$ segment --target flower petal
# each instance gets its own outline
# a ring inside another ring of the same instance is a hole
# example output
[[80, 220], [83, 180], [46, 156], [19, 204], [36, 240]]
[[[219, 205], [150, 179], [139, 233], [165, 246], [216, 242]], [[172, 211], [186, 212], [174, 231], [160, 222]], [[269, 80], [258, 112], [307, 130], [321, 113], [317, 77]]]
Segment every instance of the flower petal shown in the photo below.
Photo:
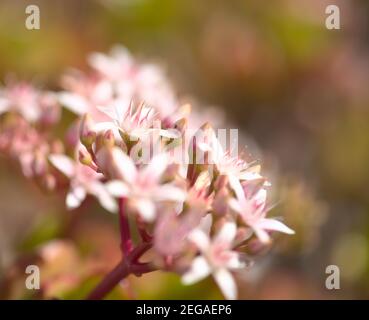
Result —
[[208, 276], [211, 272], [211, 269], [208, 263], [204, 257], [200, 256], [195, 258], [192, 262], [190, 270], [185, 273], [182, 277], [182, 283], [189, 285], [201, 280]]
[[148, 222], [152, 222], [155, 218], [156, 212], [155, 204], [151, 201], [150, 200], [141, 198], [142, 199], [134, 200], [134, 206], [143, 219]]
[[262, 243], [266, 244], [270, 242], [270, 237], [268, 233], [263, 229], [258, 227], [258, 226], [251, 227], [254, 231], [257, 237]]
[[202, 218], [199, 224], [199, 228], [203, 231], [206, 233], [204, 234], [210, 234], [211, 226], [212, 226], [213, 218], [211, 214], [208, 214]]
[[238, 178], [233, 175], [228, 175], [229, 184], [234, 191], [238, 200], [243, 201], [245, 200], [244, 190], [243, 189], [241, 183]]
[[75, 172], [75, 168], [76, 164], [74, 163], [72, 159], [64, 155], [58, 154], [51, 154], [49, 157], [50, 162], [59, 170], [68, 177], [71, 178], [74, 176]]
[[114, 213], [118, 211], [118, 207], [116, 201], [108, 190], [107, 185], [105, 185], [100, 182], [95, 182], [89, 187], [89, 191], [98, 198], [99, 202], [103, 208], [104, 208], [108, 211]]
[[239, 213], [242, 213], [242, 208], [240, 202], [234, 198], [231, 198], [228, 202], [228, 203], [230, 207], [230, 208]]
[[157, 201], [163, 201], [167, 200], [171, 201], [182, 202], [184, 201], [186, 197], [186, 193], [181, 189], [172, 185], [168, 184], [164, 184], [157, 189], [154, 196]]
[[85, 198], [86, 196], [86, 192], [84, 188], [82, 187], [74, 187], [76, 188], [71, 188], [71, 189], [68, 193], [66, 199], [66, 205], [69, 211], [76, 208], [79, 207], [82, 202]]
[[214, 276], [215, 280], [223, 294], [225, 298], [229, 300], [233, 300], [236, 299], [237, 295], [237, 289], [235, 281], [232, 275], [228, 270], [222, 268], [217, 270], [214, 274]]
[[135, 165], [130, 157], [126, 154], [119, 148], [116, 147], [112, 149], [112, 157], [114, 162], [117, 167], [117, 169], [124, 180], [129, 183], [132, 184], [136, 178], [137, 174], [137, 170]]
[[109, 181], [106, 185], [108, 192], [112, 195], [116, 197], [124, 197], [128, 195], [129, 191], [128, 187], [124, 182], [117, 180], [112, 180], [114, 181]]
[[158, 181], [164, 172], [168, 165], [169, 159], [167, 154], [165, 153], [162, 153], [155, 155], [151, 160], [149, 164], [142, 170], [140, 174], [147, 179], [153, 181]]
[[188, 239], [194, 243], [202, 252], [204, 252], [209, 248], [210, 244], [210, 240], [207, 234], [205, 234], [202, 230], [198, 229], [194, 229], [188, 236]]
[[295, 232], [291, 229], [281, 222], [275, 219], [266, 218], [261, 220], [257, 223], [257, 225], [258, 227], [266, 230], [277, 231], [288, 234], [294, 234]]
[[62, 92], [58, 95], [58, 99], [60, 103], [61, 104], [72, 112], [79, 115], [83, 115], [84, 113], [88, 112], [88, 104], [86, 100], [86, 99], [79, 95], [67, 92]]
[[0, 114], [4, 113], [4, 112], [8, 111], [9, 106], [9, 102], [8, 100], [4, 98], [0, 98]]
[[219, 231], [215, 238], [215, 242], [227, 243], [231, 244], [234, 239], [236, 235], [237, 227], [236, 229], [236, 224], [233, 222], [225, 222]]

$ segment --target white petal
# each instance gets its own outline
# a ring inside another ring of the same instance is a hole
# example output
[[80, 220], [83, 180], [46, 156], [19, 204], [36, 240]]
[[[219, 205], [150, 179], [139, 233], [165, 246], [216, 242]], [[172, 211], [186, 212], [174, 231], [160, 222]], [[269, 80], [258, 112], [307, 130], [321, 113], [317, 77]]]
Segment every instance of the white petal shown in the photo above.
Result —
[[223, 225], [216, 236], [215, 241], [216, 242], [228, 243], [232, 243], [236, 235], [237, 227], [236, 229], [236, 224], [233, 222], [227, 222], [223, 224]]
[[97, 109], [102, 112], [104, 113], [118, 124], [123, 120], [124, 116], [128, 109], [129, 108], [130, 100], [126, 99], [127, 100], [119, 99], [106, 106], [98, 106]]
[[120, 148], [115, 147], [114, 149], [113, 147], [112, 154], [113, 160], [116, 165], [119, 172], [124, 180], [129, 183], [133, 183], [137, 176], [137, 170], [135, 165], [129, 156], [123, 152]]
[[182, 278], [182, 282], [187, 285], [193, 284], [194, 283], [203, 279], [209, 275], [211, 271], [211, 269], [208, 263], [204, 257], [200, 256], [195, 258], [192, 262], [190, 270], [183, 275]]
[[112, 180], [114, 181], [109, 181], [106, 185], [106, 187], [109, 193], [114, 196], [117, 197], [123, 197], [127, 196], [129, 191], [128, 187], [124, 182], [117, 180]]
[[228, 175], [229, 184], [234, 191], [236, 195], [237, 198], [241, 201], [243, 201], [245, 198], [244, 191], [242, 186], [238, 178], [233, 175]]
[[81, 115], [87, 112], [88, 112], [88, 104], [85, 98], [76, 94], [71, 93], [67, 92], [63, 92], [58, 95], [58, 99], [61, 104], [71, 111], [76, 114]]
[[281, 222], [275, 219], [261, 219], [257, 224], [258, 227], [266, 230], [277, 231], [288, 234], [294, 234], [295, 232], [291, 229]]
[[235, 281], [232, 275], [228, 270], [224, 269], [218, 269], [214, 274], [214, 276], [215, 280], [223, 294], [225, 298], [229, 300], [233, 300], [237, 298], [237, 289]]
[[90, 185], [89, 191], [98, 198], [99, 202], [103, 208], [104, 208], [108, 211], [114, 213], [118, 211], [118, 207], [116, 201], [111, 194], [107, 191], [107, 186], [99, 182], [94, 182], [91, 187]]
[[171, 139], [176, 139], [180, 137], [181, 135], [181, 134], [178, 130], [174, 129], [169, 129], [163, 130], [165, 129], [160, 129], [159, 132], [160, 136], [165, 137]]
[[213, 218], [211, 214], [207, 214], [206, 216], [202, 218], [199, 224], [199, 228], [207, 234], [207, 235], [210, 234], [211, 226], [212, 226]]
[[167, 184], [160, 186], [156, 191], [154, 196], [156, 200], [161, 201], [169, 200], [170, 201], [182, 202], [186, 199], [186, 194], [183, 190], [179, 188], [169, 184]]
[[242, 213], [243, 212], [240, 202], [234, 198], [231, 198], [228, 202], [228, 203], [230, 207], [230, 208], [239, 213]]
[[4, 113], [4, 112], [8, 111], [9, 107], [9, 102], [8, 100], [4, 98], [0, 98], [0, 114]]
[[64, 155], [58, 154], [53, 154], [49, 156], [49, 158], [50, 162], [59, 170], [63, 173], [68, 177], [71, 178], [74, 176], [75, 172], [75, 164], [72, 159]]
[[198, 229], [194, 229], [188, 236], [189, 240], [196, 244], [197, 247], [203, 252], [204, 252], [209, 248], [210, 244], [210, 240], [207, 234], [205, 234], [202, 230]]
[[99, 122], [93, 125], [93, 131], [99, 132], [103, 132], [109, 130], [115, 130], [117, 129], [117, 125], [112, 122]]
[[167, 154], [165, 153], [160, 153], [162, 154], [155, 155], [151, 160], [149, 164], [142, 170], [140, 174], [150, 180], [158, 181], [165, 170], [167, 168], [169, 159]]
[[148, 222], [152, 222], [155, 218], [156, 211], [155, 204], [151, 201], [147, 199], [137, 199], [139, 200], [134, 200], [134, 205], [138, 212], [144, 220]]
[[98, 197], [99, 202], [103, 208], [110, 212], [115, 213], [118, 211], [118, 206], [115, 199], [108, 193], [107, 192], [105, 193], [99, 193], [97, 197]]
[[241, 262], [239, 258], [239, 254], [236, 252], [232, 252], [232, 256], [231, 257], [227, 263], [227, 265], [226, 263], [227, 268], [232, 269], [238, 269], [243, 268], [245, 267], [245, 263]]
[[270, 237], [268, 233], [263, 229], [256, 226], [254, 227], [252, 227], [257, 237], [262, 243], [266, 244], [270, 242]]
[[84, 188], [80, 187], [74, 187], [76, 188], [71, 188], [71, 189], [68, 193], [66, 199], [66, 204], [68, 209], [71, 210], [76, 208], [79, 207], [82, 202], [85, 198], [86, 196], [86, 192]]

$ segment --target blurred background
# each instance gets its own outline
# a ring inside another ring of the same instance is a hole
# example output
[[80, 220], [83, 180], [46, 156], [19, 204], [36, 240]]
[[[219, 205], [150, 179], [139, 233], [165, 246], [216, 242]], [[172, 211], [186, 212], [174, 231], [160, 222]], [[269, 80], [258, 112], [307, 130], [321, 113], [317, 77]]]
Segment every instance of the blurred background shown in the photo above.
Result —
[[[181, 96], [194, 98], [205, 111], [207, 106], [217, 107], [230, 127], [242, 129], [247, 150], [260, 159], [274, 186], [274, 199], [279, 203], [271, 214], [283, 217], [287, 225], [297, 231], [295, 236], [279, 236], [267, 255], [258, 259], [255, 266], [238, 277], [241, 299], [312, 299], [369, 298], [369, 2], [337, 0], [249, 0], [158, 0], [22, 1], [1, 0], [0, 8], [0, 79], [14, 73], [18, 79], [29, 80], [44, 88], [59, 88], [60, 75], [70, 66], [86, 70], [86, 55], [92, 51], [107, 52], [113, 44], [123, 44], [138, 58], [155, 62], [163, 66]], [[47, 242], [41, 273], [48, 284], [44, 293], [48, 297], [81, 298], [98, 279], [86, 275], [91, 268], [109, 269], [119, 257], [118, 236], [114, 217], [100, 212], [100, 208], [94, 201], [86, 202], [78, 212], [66, 213], [62, 197], [45, 195], [31, 182], [26, 180], [12, 163], [0, 158], [0, 276], [3, 280], [0, 290], [0, 298], [35, 298], [24, 291], [24, 268], [32, 251]], [[154, 273], [138, 279], [130, 279], [123, 284], [127, 290], [116, 289], [109, 298], [204, 298], [222, 298], [211, 278], [191, 287], [183, 287], [176, 275]], [[39, 5], [41, 15], [41, 30], [30, 31], [25, 28], [25, 7], [30, 4]], [[341, 30], [328, 30], [325, 26], [325, 9], [330, 3], [340, 7]], [[333, 264], [340, 268], [340, 290], [326, 290], [326, 267]], [[47, 250], [51, 245], [58, 249], [49, 254]]]

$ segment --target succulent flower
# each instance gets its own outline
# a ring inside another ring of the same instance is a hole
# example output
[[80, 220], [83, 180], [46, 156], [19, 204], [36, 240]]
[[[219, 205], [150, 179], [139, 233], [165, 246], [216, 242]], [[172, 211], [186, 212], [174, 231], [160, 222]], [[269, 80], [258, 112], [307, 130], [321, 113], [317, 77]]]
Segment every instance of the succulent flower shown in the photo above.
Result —
[[[121, 241], [122, 260], [114, 270], [114, 276], [108, 275], [88, 298], [102, 298], [120, 281], [130, 274], [139, 275], [156, 270], [175, 272], [182, 275], [184, 284], [190, 284], [212, 275], [226, 298], [234, 300], [237, 296], [237, 285], [231, 273], [246, 267], [242, 260], [244, 246], [253, 242], [251, 231], [255, 234], [260, 244], [265, 245], [270, 242], [270, 232], [275, 231], [290, 234], [295, 233], [279, 220], [267, 217], [268, 208], [266, 202], [269, 183], [261, 174], [260, 166], [248, 162], [240, 155], [233, 152], [239, 149], [224, 146], [207, 120], [198, 112], [191, 115], [191, 107], [187, 104], [181, 106], [162, 69], [153, 64], [139, 63], [122, 47], [114, 47], [109, 55], [94, 53], [89, 58], [91, 69], [87, 74], [74, 70], [62, 78], [64, 92], [43, 92], [26, 83], [12, 84], [0, 90], [0, 151], [18, 160], [26, 176], [36, 178], [54, 189], [63, 188], [62, 172], [68, 182], [66, 205], [68, 209], [77, 209], [88, 195], [95, 197], [106, 210], [118, 213]], [[54, 135], [52, 128], [59, 120], [60, 109], [59, 104], [73, 112], [77, 116], [68, 130], [67, 139], [64, 145]], [[138, 260], [150, 249], [152, 260], [144, 263]], [[130, 236], [134, 229], [139, 236], [137, 241]]]

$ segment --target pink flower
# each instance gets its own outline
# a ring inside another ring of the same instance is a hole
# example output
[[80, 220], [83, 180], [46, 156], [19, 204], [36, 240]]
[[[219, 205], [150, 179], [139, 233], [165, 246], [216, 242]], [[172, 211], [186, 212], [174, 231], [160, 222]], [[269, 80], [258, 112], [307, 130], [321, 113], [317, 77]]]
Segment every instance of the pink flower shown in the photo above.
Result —
[[117, 102], [108, 106], [98, 108], [111, 118], [113, 122], [101, 122], [95, 125], [95, 129], [98, 131], [108, 130], [110, 129], [119, 131], [135, 140], [146, 136], [150, 133], [156, 132], [160, 135], [170, 138], [175, 138], [179, 136], [175, 130], [165, 130], [158, 128], [154, 128], [155, 125], [160, 125], [160, 121], [157, 117], [158, 115], [153, 108], [147, 106], [142, 103], [140, 105], [136, 106], [131, 102], [123, 104]]
[[40, 116], [40, 111], [39, 101], [40, 93], [33, 87], [27, 83], [23, 82], [18, 84], [12, 84], [7, 87], [0, 90], [0, 114], [6, 112], [13, 111], [18, 113], [28, 121], [33, 122], [37, 121]]
[[215, 237], [212, 241], [204, 231], [200, 229], [193, 230], [188, 237], [197, 247], [200, 251], [200, 255], [193, 259], [190, 269], [181, 277], [184, 284], [192, 284], [212, 274], [216, 282], [227, 299], [236, 299], [237, 293], [237, 288], [234, 279], [228, 269], [239, 269], [244, 267], [244, 264], [240, 261], [238, 253], [236, 251], [232, 251], [233, 243], [237, 232], [236, 224], [232, 222], [225, 222]]
[[68, 209], [74, 209], [80, 206], [87, 194], [91, 194], [97, 198], [102, 206], [107, 210], [111, 212], [117, 212], [117, 203], [108, 191], [106, 186], [100, 181], [103, 176], [87, 166], [75, 161], [65, 155], [53, 154], [48, 157], [52, 164], [66, 176], [70, 179], [70, 188], [66, 198], [66, 204]]
[[127, 80], [134, 74], [136, 70], [134, 60], [128, 50], [122, 46], [117, 45], [112, 48], [109, 55], [97, 52], [90, 54], [88, 58], [88, 61], [91, 67], [96, 70], [99, 74], [110, 81], [116, 81]]
[[78, 72], [74, 72], [66, 75], [63, 78], [63, 83], [67, 91], [60, 92], [58, 95], [58, 99], [61, 104], [72, 112], [80, 116], [87, 113], [96, 121], [107, 121], [108, 119], [105, 114], [98, 110], [97, 106], [103, 106], [112, 103], [115, 99], [113, 98], [114, 94], [111, 83], [105, 80], [94, 77], [90, 77]]
[[247, 225], [251, 228], [262, 243], [267, 243], [270, 241], [270, 237], [267, 231], [277, 231], [288, 234], [294, 234], [293, 230], [289, 228], [281, 222], [275, 219], [270, 218], [266, 218], [266, 211], [267, 213], [266, 202], [267, 192], [264, 188], [260, 188], [257, 192], [252, 193], [246, 197], [244, 191], [236, 188], [237, 199], [233, 198], [229, 200], [230, 207], [239, 214], [245, 223]]
[[136, 209], [145, 221], [153, 221], [156, 215], [156, 203], [164, 201], [179, 202], [183, 202], [185, 198], [185, 194], [183, 190], [169, 183], [161, 184], [161, 178], [168, 165], [169, 160], [167, 154], [159, 154], [153, 157], [150, 163], [144, 167], [138, 170], [130, 157], [121, 150], [115, 146], [112, 150], [113, 160], [117, 166], [121, 180], [112, 181], [108, 183], [108, 188], [111, 194], [117, 197], [126, 197], [130, 206]]
[[174, 112], [179, 104], [172, 88], [168, 82], [162, 69], [156, 65], [152, 64], [140, 64], [135, 61], [127, 49], [121, 46], [116, 46], [111, 49], [110, 55], [106, 55], [101, 53], [94, 53], [89, 56], [89, 62], [93, 69], [104, 79], [113, 83], [118, 97], [126, 97], [127, 100], [132, 100], [145, 101], [148, 105], [152, 106], [163, 116], [169, 116]]
[[204, 134], [199, 138], [203, 141], [198, 142], [199, 149], [209, 154], [209, 163], [214, 164], [221, 175], [227, 176], [232, 180], [236, 179], [239, 180], [251, 180], [261, 178], [259, 171], [259, 166], [252, 166], [243, 159], [236, 155], [232, 155], [232, 152], [230, 150], [224, 151], [223, 147], [212, 128], [205, 128], [202, 133]]

